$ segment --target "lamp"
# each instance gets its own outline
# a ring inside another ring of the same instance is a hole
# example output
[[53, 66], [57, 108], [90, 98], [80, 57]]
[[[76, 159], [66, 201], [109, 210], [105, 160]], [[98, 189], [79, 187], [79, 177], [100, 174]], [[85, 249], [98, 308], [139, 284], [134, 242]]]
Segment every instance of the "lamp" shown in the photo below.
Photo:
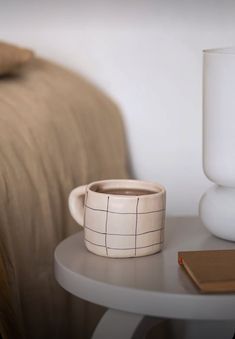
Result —
[[227, 48], [211, 49], [203, 51], [203, 169], [208, 178], [216, 184], [206, 191], [200, 200], [199, 209], [199, 214], [204, 225], [215, 235], [224, 239], [235, 241], [235, 47]]

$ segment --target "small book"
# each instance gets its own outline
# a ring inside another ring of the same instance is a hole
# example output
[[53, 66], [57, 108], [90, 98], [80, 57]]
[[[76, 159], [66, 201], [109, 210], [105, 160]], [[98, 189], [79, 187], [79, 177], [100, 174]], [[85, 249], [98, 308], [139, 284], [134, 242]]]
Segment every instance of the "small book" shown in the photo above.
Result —
[[201, 292], [206, 293], [230, 293], [235, 292], [235, 250], [210, 250], [208, 251], [186, 251], [178, 252], [178, 261], [180, 265], [184, 267], [186, 271], [200, 290]]

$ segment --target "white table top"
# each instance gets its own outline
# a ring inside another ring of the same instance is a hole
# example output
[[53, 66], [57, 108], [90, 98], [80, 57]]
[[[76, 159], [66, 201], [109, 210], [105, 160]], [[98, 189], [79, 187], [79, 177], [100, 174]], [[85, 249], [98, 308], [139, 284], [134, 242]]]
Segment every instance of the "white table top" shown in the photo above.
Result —
[[224, 241], [213, 236], [202, 226], [199, 218], [193, 217], [166, 218], [165, 249], [160, 253], [150, 256], [126, 259], [114, 259], [97, 256], [86, 249], [83, 240], [83, 231], [71, 236], [60, 243], [55, 250], [55, 275], [57, 280], [62, 287], [74, 295], [86, 300], [111, 308], [140, 314], [179, 319], [235, 320], [235, 294], [215, 294], [209, 295], [200, 294], [197, 288], [177, 262], [177, 252], [181, 250], [222, 249], [235, 249], [235, 243]]

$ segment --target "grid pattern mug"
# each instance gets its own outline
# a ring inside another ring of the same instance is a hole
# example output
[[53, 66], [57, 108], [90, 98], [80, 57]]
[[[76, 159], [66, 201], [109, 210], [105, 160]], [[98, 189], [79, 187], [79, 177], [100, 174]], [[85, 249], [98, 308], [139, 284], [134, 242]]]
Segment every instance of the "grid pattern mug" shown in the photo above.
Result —
[[77, 187], [70, 193], [69, 200], [69, 207], [71, 214], [78, 224], [84, 227], [85, 243], [88, 250], [98, 255], [117, 258], [136, 257], [153, 254], [160, 251], [163, 247], [166, 197], [166, 192], [164, 187], [158, 184], [136, 180], [104, 180], [91, 183], [87, 185]]

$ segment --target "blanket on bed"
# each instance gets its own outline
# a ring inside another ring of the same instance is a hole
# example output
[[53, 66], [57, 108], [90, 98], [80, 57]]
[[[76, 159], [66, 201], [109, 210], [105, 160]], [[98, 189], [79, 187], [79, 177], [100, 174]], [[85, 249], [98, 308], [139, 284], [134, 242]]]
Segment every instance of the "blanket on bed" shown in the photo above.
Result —
[[[70, 216], [67, 205], [67, 198], [72, 188], [98, 179], [111, 178], [128, 178], [126, 146], [122, 121], [117, 106], [105, 95], [82, 77], [59, 66], [41, 59], [35, 59], [18, 74], [0, 78], [0, 250], [0, 320], [2, 335], [11, 339], [23, 337], [30, 339], [86, 338], [90, 333], [94, 325], [87, 320], [88, 312], [95, 313], [92, 307], [62, 290], [55, 281], [53, 273], [53, 253], [56, 246], [61, 240], [79, 229]], [[15, 323], [15, 330], [11, 327]]]

